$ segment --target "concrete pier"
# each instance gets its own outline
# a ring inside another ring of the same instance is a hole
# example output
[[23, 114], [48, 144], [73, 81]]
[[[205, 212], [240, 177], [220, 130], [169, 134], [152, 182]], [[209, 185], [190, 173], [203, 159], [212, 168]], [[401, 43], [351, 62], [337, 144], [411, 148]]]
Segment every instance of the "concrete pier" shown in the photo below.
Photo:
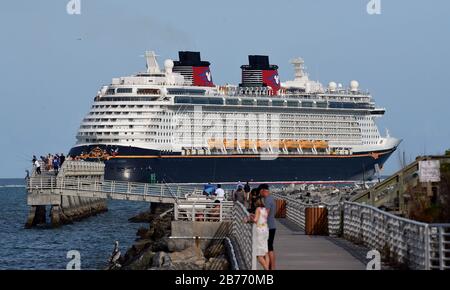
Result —
[[[68, 196], [62, 195], [61, 190], [65, 182], [89, 183], [102, 182], [104, 174], [104, 163], [66, 161], [57, 175], [51, 171], [44, 171], [38, 176], [34, 171], [31, 178], [28, 183], [28, 191], [27, 202], [30, 207], [30, 211], [24, 228], [30, 228], [39, 225], [47, 224], [56, 227], [108, 211], [106, 198], [92, 197]], [[39, 177], [39, 183], [50, 184], [50, 187], [45, 189], [41, 186], [33, 185], [32, 181]], [[49, 221], [47, 221], [47, 214], [49, 214]]]

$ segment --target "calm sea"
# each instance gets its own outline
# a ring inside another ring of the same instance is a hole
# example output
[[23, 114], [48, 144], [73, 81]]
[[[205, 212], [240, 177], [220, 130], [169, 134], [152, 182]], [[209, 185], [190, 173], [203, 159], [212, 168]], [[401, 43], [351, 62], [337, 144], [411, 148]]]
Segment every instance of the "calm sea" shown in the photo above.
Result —
[[66, 256], [69, 250], [78, 250], [81, 255], [81, 269], [102, 269], [106, 266], [108, 258], [113, 248], [115, 239], [120, 242], [120, 249], [124, 255], [126, 249], [133, 243], [137, 229], [145, 224], [128, 223], [127, 219], [148, 208], [148, 204], [140, 202], [108, 201], [109, 212], [98, 215], [70, 225], [66, 225], [56, 229], [44, 228], [23, 229], [29, 209], [26, 204], [26, 192], [23, 179], [0, 179], [0, 269], [65, 269], [69, 260]]

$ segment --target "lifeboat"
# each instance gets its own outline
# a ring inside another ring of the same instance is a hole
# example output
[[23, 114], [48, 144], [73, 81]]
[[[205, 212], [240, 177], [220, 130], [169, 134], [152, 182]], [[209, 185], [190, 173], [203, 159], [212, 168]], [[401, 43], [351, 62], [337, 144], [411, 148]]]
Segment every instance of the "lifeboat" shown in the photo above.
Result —
[[237, 142], [237, 140], [231, 139], [233, 140], [227, 139], [224, 142], [224, 144], [227, 149], [236, 148]]
[[271, 147], [274, 149], [277, 149], [282, 148], [282, 141], [280, 140], [273, 140], [269, 142]]
[[236, 142], [241, 149], [248, 149], [249, 147], [248, 140], [240, 139], [238, 140], [236, 140]]
[[300, 142], [297, 140], [285, 140], [284, 143], [286, 148], [289, 149], [296, 149], [300, 146]]
[[300, 140], [300, 145], [302, 149], [310, 149], [314, 148], [314, 142], [306, 140], [302, 140], [301, 142]]
[[258, 139], [257, 144], [258, 149], [266, 149], [270, 147], [271, 143], [271, 141], [265, 140], [259, 140]]
[[315, 148], [318, 149], [326, 149], [330, 146], [329, 145], [327, 141], [323, 141], [324, 140], [320, 141], [315, 141], [314, 144]]
[[208, 147], [211, 148], [222, 148], [224, 144], [223, 145], [223, 140], [221, 139], [209, 139], [208, 142]]
[[253, 148], [257, 147], [257, 141], [255, 140], [247, 140], [248, 143], [247, 144], [249, 149], [255, 149]]

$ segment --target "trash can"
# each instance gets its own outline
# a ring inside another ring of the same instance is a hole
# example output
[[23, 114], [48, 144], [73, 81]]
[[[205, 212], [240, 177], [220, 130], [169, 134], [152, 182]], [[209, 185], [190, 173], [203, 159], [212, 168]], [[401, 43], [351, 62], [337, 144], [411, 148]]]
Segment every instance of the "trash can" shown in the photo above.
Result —
[[316, 207], [309, 207], [305, 209], [305, 231], [306, 235], [328, 235], [328, 215], [327, 208], [323, 206], [318, 206]]
[[286, 201], [282, 199], [276, 199], [276, 207], [275, 218], [286, 218]]

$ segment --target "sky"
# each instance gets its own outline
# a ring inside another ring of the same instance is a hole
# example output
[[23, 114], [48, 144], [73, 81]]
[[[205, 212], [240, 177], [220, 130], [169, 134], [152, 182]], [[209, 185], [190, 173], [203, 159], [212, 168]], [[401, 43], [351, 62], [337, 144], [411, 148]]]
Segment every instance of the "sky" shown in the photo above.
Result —
[[[272, 63], [280, 66], [279, 72], [282, 80], [293, 79], [293, 70], [289, 62], [292, 57], [304, 57], [311, 78], [320, 80], [324, 85], [333, 80], [347, 85], [353, 79], [358, 80], [362, 88], [370, 90], [379, 106], [387, 109], [387, 113], [378, 123], [382, 134], [387, 128], [392, 136], [404, 139], [398, 152], [405, 152], [406, 159], [413, 160], [417, 155], [442, 153], [450, 147], [450, 98], [449, 94], [450, 44], [450, 0], [421, 1], [415, 0], [381, 1], [381, 14], [370, 15], [367, 11], [368, 0], [335, 1], [331, 0], [222, 0], [159, 1], [139, 0], [81, 0], [81, 14], [69, 15], [66, 10], [67, 0], [46, 0], [40, 1], [4, 0], [0, 10], [0, 80], [1, 92], [0, 121], [0, 148], [2, 155], [0, 177], [23, 177], [33, 155], [69, 151], [75, 142], [75, 135], [82, 119], [89, 109], [96, 93], [102, 85], [110, 84], [112, 78], [131, 74], [145, 69], [144, 50], [155, 50], [160, 56], [160, 66], [166, 58], [176, 58], [179, 50], [201, 51], [202, 58], [211, 62], [211, 69], [215, 83], [238, 83], [240, 79], [240, 65], [247, 63], [247, 54], [268, 54]], [[400, 167], [399, 154], [395, 153], [385, 166], [385, 174], [392, 173]]]

